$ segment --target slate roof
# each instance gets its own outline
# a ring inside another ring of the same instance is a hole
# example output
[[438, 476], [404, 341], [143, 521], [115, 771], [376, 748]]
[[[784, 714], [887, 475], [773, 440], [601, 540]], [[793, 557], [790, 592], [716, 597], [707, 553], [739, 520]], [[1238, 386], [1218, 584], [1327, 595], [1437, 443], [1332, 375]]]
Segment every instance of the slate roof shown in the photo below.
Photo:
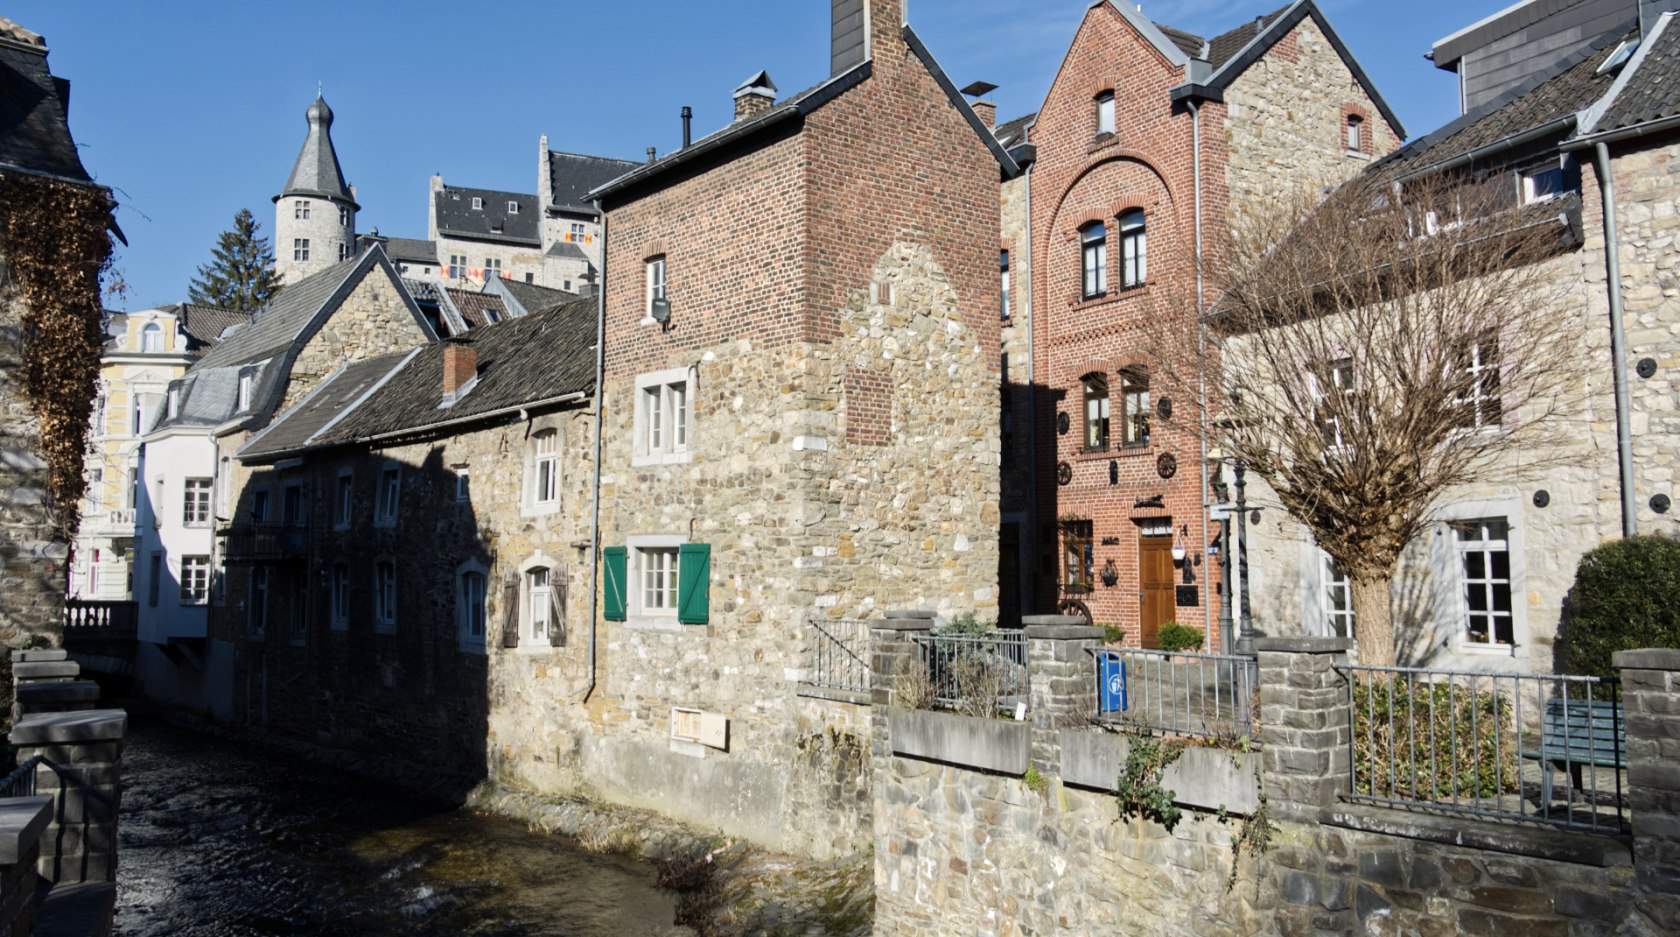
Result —
[[1216, 36], [1208, 42], [1207, 59], [1216, 70], [1232, 58], [1262, 31], [1290, 8], [1286, 5]]
[[224, 333], [229, 327], [248, 324], [252, 314], [212, 306], [183, 303], [177, 306], [175, 311], [181, 331], [187, 335], [189, 352], [198, 351], [212, 347], [220, 341]]
[[1649, 48], [1640, 50], [1640, 59], [1626, 67], [1634, 69], [1606, 111], [1590, 129], [1594, 133], [1623, 129], [1644, 123], [1680, 115], [1680, 27], [1675, 24], [1676, 15], [1664, 16], [1664, 23], [1645, 40]]
[[[13, 44], [22, 40], [14, 38], [0, 45], [0, 163], [54, 175], [81, 182], [91, 182], [91, 178], [82, 164], [67, 122], [70, 82], [50, 74], [45, 47], [26, 48]], [[20, 26], [16, 35], [33, 36]]]
[[468, 329], [477, 329], [494, 322], [509, 318], [505, 304], [500, 296], [450, 287], [444, 288], [456, 310], [460, 313]]
[[587, 261], [588, 257], [575, 243], [567, 241], [557, 241], [545, 251], [545, 256], [567, 259], [581, 259]]
[[998, 125], [994, 130], [994, 134], [1000, 143], [1007, 149], [1011, 149], [1019, 144], [1027, 142], [1027, 131], [1037, 116], [1037, 112], [1033, 112]]
[[[445, 186], [435, 196], [438, 234], [463, 238], [533, 245], [540, 245], [540, 208], [537, 195], [452, 186]], [[482, 209], [472, 209], [472, 200], [476, 197], [482, 199]], [[518, 204], [517, 213], [510, 213], [507, 206], [511, 202]], [[436, 263], [435, 247], [431, 262]]]
[[1156, 27], [1172, 42], [1187, 55], [1194, 57], [1200, 57], [1206, 41], [1201, 37], [1187, 31], [1156, 22]]
[[642, 164], [634, 161], [549, 150], [549, 168], [552, 191], [552, 201], [548, 207], [554, 210], [578, 213], [593, 213], [595, 209], [587, 193]]
[[306, 111], [307, 135], [284, 189], [274, 200], [294, 195], [306, 195], [336, 199], [356, 205], [345, 181], [330, 136], [333, 114], [320, 94]]
[[[277, 418], [270, 429], [252, 438], [240, 452], [241, 459], [263, 461], [304, 449], [356, 443], [387, 435], [423, 431], [437, 424], [482, 416], [570, 394], [592, 392], [595, 372], [596, 300], [584, 298], [535, 314], [474, 330], [468, 339], [477, 354], [477, 382], [449, 408], [441, 407], [444, 343], [429, 344], [406, 356], [390, 356], [365, 362], [365, 371], [342, 370], [327, 386]], [[347, 381], [339, 392], [327, 393], [331, 385]]]
[[419, 263], [435, 266], [439, 265], [436, 243], [430, 240], [391, 237], [385, 239], [385, 249], [388, 256], [393, 262]]
[[576, 294], [560, 290], [514, 280], [502, 279], [499, 285], [508, 291], [523, 310], [524, 314], [532, 314], [546, 311], [573, 300], [577, 298]]
[[362, 259], [354, 258], [338, 263], [288, 286], [250, 320], [249, 324], [215, 346], [200, 361], [194, 369], [210, 369], [250, 363], [267, 359], [290, 347], [326, 302], [338, 289]]

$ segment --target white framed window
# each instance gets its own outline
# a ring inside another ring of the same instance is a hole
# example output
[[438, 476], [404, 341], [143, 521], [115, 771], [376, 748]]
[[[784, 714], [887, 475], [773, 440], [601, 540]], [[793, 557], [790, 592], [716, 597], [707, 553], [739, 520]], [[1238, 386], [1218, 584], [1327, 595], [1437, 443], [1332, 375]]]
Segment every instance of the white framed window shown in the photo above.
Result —
[[1108, 381], [1106, 375], [1099, 373], [1090, 373], [1083, 378], [1081, 384], [1082, 399], [1084, 404], [1085, 450], [1105, 450], [1109, 444], [1111, 407]]
[[507, 212], [511, 215], [515, 215], [519, 213], [519, 202], [511, 200], [507, 202]]
[[1001, 292], [1001, 319], [1008, 320], [1011, 316], [1011, 305], [1010, 286], [1011, 282], [1010, 261], [1010, 254], [1008, 249], [1000, 250]]
[[202, 605], [207, 603], [209, 596], [210, 568], [210, 558], [206, 555], [184, 555], [181, 560], [180, 581], [180, 605]]
[[1309, 369], [1308, 378], [1317, 413], [1316, 422], [1320, 428], [1325, 446], [1331, 449], [1340, 449], [1347, 445], [1344, 432], [1343, 415], [1344, 407], [1332, 403], [1326, 404], [1334, 398], [1351, 395], [1355, 388], [1355, 372], [1352, 358], [1339, 358]]
[[183, 525], [190, 527], [202, 527], [210, 525], [212, 482], [210, 478], [188, 478], [183, 481]]
[[163, 331], [160, 325], [154, 322], [144, 326], [141, 332], [141, 351], [150, 353], [163, 351]]
[[349, 226], [351, 223], [351, 213], [349, 207], [341, 206], [339, 209], [339, 224], [342, 226]]
[[1319, 550], [1320, 568], [1321, 603], [1328, 635], [1339, 637], [1352, 637], [1354, 618], [1350, 581], [1345, 573], [1341, 572], [1328, 554]]
[[1353, 152], [1362, 152], [1364, 147], [1364, 137], [1363, 118], [1357, 115], [1348, 115], [1345, 121], [1344, 132], [1346, 150]]
[[692, 441], [692, 411], [691, 404], [693, 377], [691, 369], [679, 368], [640, 375], [637, 379], [634, 424], [635, 435], [633, 465], [642, 465], [689, 461]]
[[653, 320], [653, 308], [655, 300], [667, 299], [667, 263], [664, 255], [646, 260], [646, 305], [645, 310], [648, 322]]
[[294, 261], [302, 262], [310, 260], [310, 241], [306, 238], [298, 238], [294, 240]]
[[348, 259], [350, 255], [350, 248], [348, 244], [340, 243], [337, 249], [337, 259], [341, 262]]
[[570, 229], [567, 240], [579, 243], [584, 242], [586, 238], [586, 228], [584, 224], [575, 222], [570, 224]]
[[1150, 427], [1151, 423], [1149, 371], [1145, 368], [1138, 366], [1124, 369], [1121, 373], [1124, 424], [1122, 443], [1127, 446], [1146, 446], [1150, 441]]
[[657, 615], [674, 615], [676, 611], [679, 553], [677, 547], [646, 547], [637, 549], [637, 565], [639, 577], [639, 607], [644, 614]]
[[528, 480], [528, 490], [529, 504], [534, 508], [542, 510], [552, 509], [557, 505], [559, 486], [559, 435], [556, 429], [544, 429], [533, 434], [530, 443], [530, 458]]
[[1147, 237], [1145, 213], [1142, 209], [1132, 209], [1118, 216], [1122, 262], [1121, 289], [1128, 289], [1141, 286], [1147, 281]]
[[1462, 588], [1463, 638], [1467, 647], [1509, 647], [1515, 644], [1515, 624], [1513, 615], [1512, 554], [1509, 523], [1504, 517], [1453, 520], [1449, 525]]
[[107, 407], [108, 400], [104, 394], [100, 394], [95, 399], [92, 418], [93, 436], [103, 436], [106, 431]]
[[1080, 228], [1082, 285], [1082, 299], [1092, 299], [1104, 296], [1107, 292], [1106, 277], [1106, 225], [1099, 220]]
[[336, 630], [345, 630], [348, 626], [350, 615], [350, 577], [348, 567], [341, 562], [332, 567], [330, 575], [329, 590], [332, 627]]
[[104, 478], [102, 468], [94, 467], [87, 470], [87, 481], [84, 499], [88, 506], [90, 511], [97, 511], [102, 509], [104, 498]]
[[464, 255], [454, 255], [449, 255], [448, 276], [453, 279], [459, 279], [466, 277], [467, 265], [467, 257]]
[[390, 526], [395, 523], [400, 505], [401, 481], [401, 471], [399, 467], [391, 466], [382, 470], [381, 474], [376, 516], [376, 521], [382, 526]]
[[394, 631], [396, 622], [397, 588], [396, 565], [392, 559], [380, 559], [375, 563], [374, 572], [375, 626], [377, 630], [388, 632]]
[[1521, 173], [1522, 199], [1525, 204], [1541, 202], [1561, 197], [1567, 192], [1565, 173], [1562, 165], [1550, 165]]
[[551, 570], [547, 567], [536, 567], [526, 571], [527, 618], [524, 641], [545, 645], [549, 642], [550, 628], [554, 622], [553, 607], [554, 596], [551, 579]]
[[239, 375], [237, 389], [237, 408], [239, 412], [248, 412], [251, 407], [254, 382], [254, 374], [250, 372], [244, 372]]
[[[627, 537], [624, 552], [624, 574], [621, 581], [621, 599], [627, 622], [632, 627], [672, 631], [680, 630], [684, 623], [705, 623], [706, 591], [709, 587], [709, 559], [703, 557], [694, 561], [702, 564], [696, 569], [688, 569], [691, 553], [707, 549], [691, 544], [682, 534], [640, 534]], [[683, 581], [686, 569], [690, 581], [685, 588]], [[696, 608], [701, 609], [698, 617], [692, 617]], [[684, 588], [696, 594], [685, 595]]]
[[172, 419], [179, 417], [180, 399], [180, 388], [177, 386], [171, 386], [167, 392], [167, 416]]
[[346, 471], [340, 473], [336, 480], [334, 500], [334, 521], [335, 529], [347, 529], [351, 524], [353, 504], [353, 474]]
[[1466, 342], [1454, 356], [1450, 377], [1457, 389], [1454, 400], [1459, 406], [1459, 426], [1474, 430], [1499, 425], [1503, 419], [1498, 343], [1494, 337], [1487, 336]]
[[484, 201], [482, 197], [472, 197], [471, 202], [471, 206], [473, 210], [482, 210], [484, 206]]
[[265, 637], [269, 614], [270, 568], [263, 566], [256, 566], [250, 570], [248, 605], [248, 632], [251, 637], [259, 639]]
[[484, 262], [484, 276], [486, 280], [494, 278], [500, 278], [502, 274], [502, 261], [498, 258], [487, 257]]
[[1095, 97], [1096, 127], [1096, 134], [1112, 134], [1116, 132], [1115, 96], [1112, 91], [1104, 91]]
[[476, 565], [468, 565], [458, 569], [456, 593], [458, 640], [464, 650], [482, 650], [485, 644], [487, 616], [486, 602], [487, 596], [487, 579], [484, 571]]
[[311, 217], [311, 203], [307, 200], [296, 200], [294, 203], [294, 219], [301, 220], [309, 220]]
[[454, 467], [455, 483], [455, 500], [462, 503], [469, 502], [471, 497], [470, 468], [464, 465]]

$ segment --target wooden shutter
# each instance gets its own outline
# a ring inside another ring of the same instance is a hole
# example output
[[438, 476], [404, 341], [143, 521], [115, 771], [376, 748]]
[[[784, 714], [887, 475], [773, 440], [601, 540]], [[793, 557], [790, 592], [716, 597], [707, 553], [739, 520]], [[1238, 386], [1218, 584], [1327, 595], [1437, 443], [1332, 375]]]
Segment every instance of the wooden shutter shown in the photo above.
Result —
[[710, 550], [709, 544], [682, 544], [679, 548], [678, 621], [685, 624], [706, 624], [709, 620]]
[[603, 590], [604, 618], [613, 621], [626, 621], [626, 584], [627, 552], [625, 547], [619, 547], [608, 547], [603, 550]]
[[509, 575], [504, 578], [503, 618], [502, 625], [502, 647], [507, 648], [517, 648], [520, 643], [519, 603], [520, 587], [520, 580], [518, 575]]
[[565, 647], [567, 642], [566, 623], [566, 613], [569, 577], [568, 569], [564, 566], [556, 566], [550, 568], [550, 584], [549, 607], [550, 619], [548, 633], [550, 647]]

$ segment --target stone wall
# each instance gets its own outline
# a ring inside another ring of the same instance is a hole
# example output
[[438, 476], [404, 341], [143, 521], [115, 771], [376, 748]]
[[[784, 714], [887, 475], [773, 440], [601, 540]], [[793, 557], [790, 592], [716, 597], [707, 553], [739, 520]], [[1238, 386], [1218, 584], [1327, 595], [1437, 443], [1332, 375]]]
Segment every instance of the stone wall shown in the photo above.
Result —
[[275, 413], [283, 412], [296, 403], [324, 378], [346, 363], [412, 349], [429, 339], [397, 285], [385, 273], [385, 264], [378, 264], [371, 269], [297, 354], [288, 376], [285, 394]]
[[47, 491], [48, 469], [38, 450], [40, 424], [22, 386], [22, 330], [23, 300], [17, 283], [10, 279], [0, 291], [0, 525], [0, 643], [16, 647], [28, 635], [43, 635], [55, 640], [60, 631], [69, 546], [60, 538]]

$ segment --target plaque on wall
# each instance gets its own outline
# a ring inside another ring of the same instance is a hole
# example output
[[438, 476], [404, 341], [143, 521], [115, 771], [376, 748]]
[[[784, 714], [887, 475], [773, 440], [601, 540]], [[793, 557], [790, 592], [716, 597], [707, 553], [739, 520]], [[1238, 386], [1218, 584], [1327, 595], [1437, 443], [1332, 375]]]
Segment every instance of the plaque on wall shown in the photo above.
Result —
[[1198, 587], [1193, 585], [1177, 585], [1175, 604], [1181, 607], [1199, 606]]

